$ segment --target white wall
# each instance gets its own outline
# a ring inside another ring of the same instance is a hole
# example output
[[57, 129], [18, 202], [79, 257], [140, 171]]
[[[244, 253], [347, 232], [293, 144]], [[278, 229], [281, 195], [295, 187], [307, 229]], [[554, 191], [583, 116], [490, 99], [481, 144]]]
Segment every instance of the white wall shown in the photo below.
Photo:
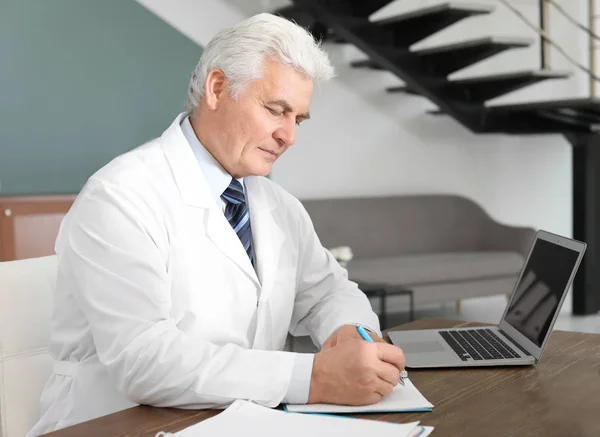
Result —
[[[384, 87], [401, 83], [389, 73], [348, 68], [349, 61], [362, 56], [355, 48], [342, 45], [327, 45], [338, 73], [337, 78], [316, 88], [311, 107], [312, 119], [298, 130], [297, 142], [275, 166], [272, 178], [300, 198], [342, 197], [407, 193], [457, 193], [476, 200], [497, 220], [511, 224], [533, 226], [569, 236], [572, 232], [571, 205], [571, 150], [566, 140], [559, 136], [538, 136], [474, 135], [450, 118], [426, 115], [424, 111], [434, 107], [422, 97], [386, 94]], [[205, 45], [216, 31], [256, 12], [269, 11], [288, 3], [284, 0], [172, 0], [168, 3], [158, 0], [137, 0], [201, 45]], [[537, 40], [537, 36], [497, 1], [491, 1], [498, 6], [493, 17], [477, 17], [461, 22], [418, 45], [423, 47], [486, 35], [524, 36]], [[578, 72], [570, 80], [549, 82], [494, 100], [493, 105], [498, 103], [584, 96], [588, 91], [588, 81]], [[503, 54], [457, 73], [455, 77], [539, 68], [539, 48], [537, 41], [533, 47]], [[565, 20], [552, 13], [551, 30], [568, 51], [587, 63], [587, 37], [565, 24]], [[433, 4], [441, 1], [401, 0], [377, 13], [374, 17]], [[538, 23], [537, 0], [512, 0], [533, 22]], [[561, 4], [583, 23], [588, 21], [581, 1], [562, 0]], [[550, 65], [557, 69], [573, 69], [553, 51]], [[563, 309], [570, 312], [570, 298]]]
[[231, 26], [247, 17], [239, 11], [222, 0], [173, 0], [169, 1], [157, 0], [135, 0], [139, 3], [192, 40], [201, 46], [205, 46], [218, 31], [224, 28]]

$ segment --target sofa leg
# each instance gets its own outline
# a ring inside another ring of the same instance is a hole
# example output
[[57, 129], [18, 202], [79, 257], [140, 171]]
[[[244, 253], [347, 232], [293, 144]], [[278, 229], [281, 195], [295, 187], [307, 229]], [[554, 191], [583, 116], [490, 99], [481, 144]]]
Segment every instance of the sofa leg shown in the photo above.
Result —
[[461, 313], [462, 306], [462, 302], [461, 300], [457, 300], [456, 303], [456, 309], [457, 313]]

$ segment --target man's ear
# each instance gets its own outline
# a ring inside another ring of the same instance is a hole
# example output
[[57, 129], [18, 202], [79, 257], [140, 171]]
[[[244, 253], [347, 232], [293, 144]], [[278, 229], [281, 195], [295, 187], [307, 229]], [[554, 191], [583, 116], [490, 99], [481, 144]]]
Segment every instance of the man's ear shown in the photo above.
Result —
[[218, 107], [219, 102], [223, 97], [226, 90], [226, 85], [227, 79], [223, 71], [219, 69], [214, 69], [209, 72], [205, 80], [205, 95], [206, 101], [209, 107], [214, 110]]

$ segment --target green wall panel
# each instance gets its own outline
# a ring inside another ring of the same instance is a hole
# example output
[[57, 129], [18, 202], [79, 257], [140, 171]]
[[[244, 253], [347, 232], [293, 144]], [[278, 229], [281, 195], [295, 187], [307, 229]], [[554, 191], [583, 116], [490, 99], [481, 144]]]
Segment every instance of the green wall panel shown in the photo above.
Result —
[[0, 183], [0, 195], [63, 193], [78, 192], [89, 176], [115, 156], [159, 135], [182, 109], [189, 77], [202, 52], [200, 47], [132, 0], [0, 0]]

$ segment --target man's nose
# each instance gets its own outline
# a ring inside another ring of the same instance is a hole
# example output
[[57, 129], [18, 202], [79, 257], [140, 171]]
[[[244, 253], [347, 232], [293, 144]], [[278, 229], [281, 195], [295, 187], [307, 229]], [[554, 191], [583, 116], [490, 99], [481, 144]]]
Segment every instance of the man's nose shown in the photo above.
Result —
[[280, 126], [275, 132], [275, 136], [281, 146], [292, 146], [295, 142], [296, 126], [295, 121], [286, 121], [284, 125]]

